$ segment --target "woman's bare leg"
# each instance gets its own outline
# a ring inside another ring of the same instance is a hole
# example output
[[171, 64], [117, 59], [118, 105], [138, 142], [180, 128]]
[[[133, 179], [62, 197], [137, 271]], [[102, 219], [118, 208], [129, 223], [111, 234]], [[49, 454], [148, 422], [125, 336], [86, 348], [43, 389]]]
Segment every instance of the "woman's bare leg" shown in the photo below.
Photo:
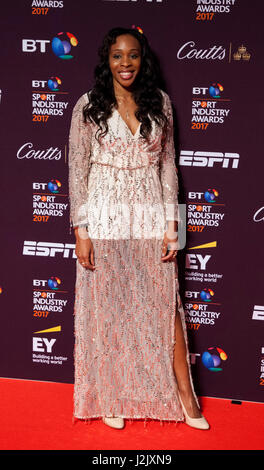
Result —
[[176, 315], [175, 326], [175, 330], [176, 340], [174, 350], [174, 371], [179, 391], [180, 396], [187, 413], [190, 418], [200, 418], [202, 415], [197, 405], [192, 389], [190, 381], [189, 370], [187, 360], [186, 358], [187, 354], [186, 347], [182, 325], [179, 311]]

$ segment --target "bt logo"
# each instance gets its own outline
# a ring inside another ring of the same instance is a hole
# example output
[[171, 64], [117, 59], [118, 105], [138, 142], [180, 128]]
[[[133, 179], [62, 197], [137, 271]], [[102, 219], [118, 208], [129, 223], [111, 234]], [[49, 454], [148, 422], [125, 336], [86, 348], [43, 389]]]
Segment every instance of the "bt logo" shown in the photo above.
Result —
[[48, 282], [48, 286], [53, 290], [58, 290], [60, 283], [61, 285], [61, 280], [57, 277], [53, 277], [49, 278]]
[[59, 193], [59, 187], [60, 189], [62, 185], [60, 181], [56, 179], [51, 179], [48, 183], [44, 183], [36, 182], [33, 183], [33, 188], [34, 190], [38, 190], [43, 189], [41, 190], [46, 190], [46, 186], [50, 192], [54, 194], [55, 193]]
[[206, 95], [207, 93], [208, 90], [210, 95], [213, 98], [220, 98], [220, 91], [221, 93], [224, 89], [224, 87], [219, 83], [214, 83], [207, 87], [202, 87], [194, 86], [192, 89], [192, 94], [195, 95]]
[[61, 188], [61, 182], [59, 180], [53, 179], [50, 182], [49, 180], [48, 187], [49, 191], [53, 193], [58, 193], [59, 191], [60, 186]]
[[50, 40], [39, 40], [27, 39], [23, 39], [22, 42], [22, 51], [25, 52], [35, 52], [39, 50], [41, 53], [45, 53], [46, 51], [46, 44], [50, 43]]
[[204, 193], [204, 197], [207, 202], [215, 202], [216, 200], [216, 196], [217, 198], [219, 194], [217, 190], [213, 189], [209, 189]]
[[208, 288], [205, 288], [200, 291], [185, 291], [185, 297], [187, 298], [194, 299], [199, 299], [199, 298], [203, 301], [209, 302], [211, 301], [211, 297], [214, 296], [214, 292], [213, 290]]
[[62, 83], [61, 79], [57, 77], [51, 77], [48, 81], [48, 86], [51, 91], [59, 91], [59, 87]]
[[217, 347], [210, 347], [209, 349], [202, 354], [202, 362], [205, 367], [209, 370], [215, 372], [217, 372], [222, 371], [222, 367], [223, 361], [226, 361], [228, 356], [227, 355], [221, 348]]
[[47, 49], [47, 45], [51, 42], [52, 50], [56, 56], [62, 59], [70, 59], [74, 56], [70, 54], [72, 47], [76, 47], [78, 45], [78, 41], [76, 37], [72, 33], [66, 32], [67, 33], [61, 32], [57, 34], [57, 36], [52, 39], [52, 43], [50, 40], [32, 39], [22, 39], [22, 51], [28, 53], [40, 52], [41, 53], [46, 53]]
[[57, 277], [53, 277], [53, 276], [48, 279], [49, 280], [33, 279], [33, 286], [36, 287], [46, 287], [47, 289], [47, 284], [49, 288], [53, 290], [58, 290], [59, 286], [60, 285], [62, 281]]
[[202, 200], [203, 197], [208, 203], [216, 202], [216, 198], [220, 195], [219, 194], [218, 190], [214, 189], [209, 189], [204, 192], [198, 192], [190, 191], [188, 194], [188, 198], [191, 199], [195, 199]]
[[211, 301], [211, 297], [214, 296], [214, 291], [212, 289], [208, 288], [204, 288], [200, 293], [200, 298], [204, 301], [209, 302]]
[[78, 45], [78, 41], [76, 37], [72, 34], [68, 32], [65, 33], [62, 32], [58, 33], [57, 37], [53, 38], [52, 43], [52, 49], [55, 55], [60, 58], [63, 59], [69, 59], [73, 58], [73, 55], [69, 54], [71, 52], [72, 46], [75, 47]]
[[219, 83], [213, 83], [209, 88], [209, 92], [212, 97], [215, 98], [219, 98], [220, 96], [220, 91], [221, 93], [224, 89], [223, 86]]
[[47, 80], [32, 80], [32, 88], [45, 88], [46, 86], [47, 85], [50, 90], [53, 91], [59, 91], [59, 87], [62, 83], [62, 80], [58, 77], [51, 77]]

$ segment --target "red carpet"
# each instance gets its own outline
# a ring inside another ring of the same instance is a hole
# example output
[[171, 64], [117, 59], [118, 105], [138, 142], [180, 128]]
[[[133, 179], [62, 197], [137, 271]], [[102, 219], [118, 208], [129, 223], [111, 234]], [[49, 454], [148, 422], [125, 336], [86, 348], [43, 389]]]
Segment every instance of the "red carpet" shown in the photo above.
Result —
[[174, 424], [164, 423], [162, 427], [159, 422], [148, 422], [144, 427], [144, 421], [127, 422], [126, 427], [122, 430], [115, 430], [103, 424], [101, 420], [93, 420], [90, 424], [80, 421], [72, 423], [72, 403], [73, 385], [64, 384], [6, 379], [0, 379], [1, 395], [1, 421], [0, 450], [139, 450], [262, 450], [264, 446], [263, 440], [264, 432], [264, 405], [260, 404], [245, 402], [240, 405], [233, 405], [230, 400], [206, 398], [201, 398], [203, 412], [211, 425], [211, 429], [207, 431], [194, 430], [183, 423]]

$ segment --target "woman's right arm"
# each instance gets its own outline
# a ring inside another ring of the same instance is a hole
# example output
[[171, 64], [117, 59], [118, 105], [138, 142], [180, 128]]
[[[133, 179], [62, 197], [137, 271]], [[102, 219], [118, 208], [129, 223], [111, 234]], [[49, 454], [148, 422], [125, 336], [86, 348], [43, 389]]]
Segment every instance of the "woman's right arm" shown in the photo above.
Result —
[[88, 179], [90, 163], [91, 140], [92, 134], [91, 125], [89, 122], [85, 123], [83, 117], [82, 109], [86, 102], [84, 96], [77, 101], [73, 110], [69, 138], [69, 191], [70, 213], [70, 228], [73, 226], [76, 240], [76, 246], [75, 251], [80, 263], [86, 263], [86, 267], [90, 269], [94, 269], [93, 246], [86, 229], [88, 222]]
[[91, 240], [88, 236], [88, 234], [85, 227], [75, 227], [74, 230], [76, 241], [75, 252], [78, 259], [78, 260], [83, 267], [86, 268], [93, 270], [95, 269], [94, 262], [94, 248]]
[[91, 138], [91, 123], [84, 123], [82, 111], [84, 105], [86, 104], [84, 96], [82, 96], [77, 102], [73, 109], [69, 137], [69, 156], [68, 160], [69, 172], [69, 190], [70, 212], [70, 227], [83, 227], [87, 225], [88, 221], [88, 209], [87, 205], [88, 197], [88, 178], [90, 162]]

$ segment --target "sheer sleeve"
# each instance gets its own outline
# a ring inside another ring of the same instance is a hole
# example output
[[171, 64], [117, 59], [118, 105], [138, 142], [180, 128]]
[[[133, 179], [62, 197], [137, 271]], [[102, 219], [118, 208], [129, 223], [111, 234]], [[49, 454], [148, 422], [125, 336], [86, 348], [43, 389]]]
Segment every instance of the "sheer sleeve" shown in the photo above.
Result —
[[68, 160], [69, 172], [69, 191], [70, 213], [70, 229], [78, 226], [81, 227], [86, 226], [88, 222], [88, 209], [87, 205], [88, 193], [88, 179], [90, 163], [91, 139], [92, 132], [91, 129], [91, 123], [85, 123], [83, 119], [83, 106], [88, 103], [84, 94], [77, 102], [73, 109], [69, 137], [69, 156]]
[[166, 221], [179, 221], [178, 212], [178, 171], [176, 167], [175, 160], [174, 135], [173, 134], [173, 117], [171, 101], [168, 95], [163, 91], [164, 103], [164, 113], [166, 114], [168, 121], [167, 133], [165, 142], [160, 161], [160, 177], [162, 189], [163, 200], [165, 211]]

